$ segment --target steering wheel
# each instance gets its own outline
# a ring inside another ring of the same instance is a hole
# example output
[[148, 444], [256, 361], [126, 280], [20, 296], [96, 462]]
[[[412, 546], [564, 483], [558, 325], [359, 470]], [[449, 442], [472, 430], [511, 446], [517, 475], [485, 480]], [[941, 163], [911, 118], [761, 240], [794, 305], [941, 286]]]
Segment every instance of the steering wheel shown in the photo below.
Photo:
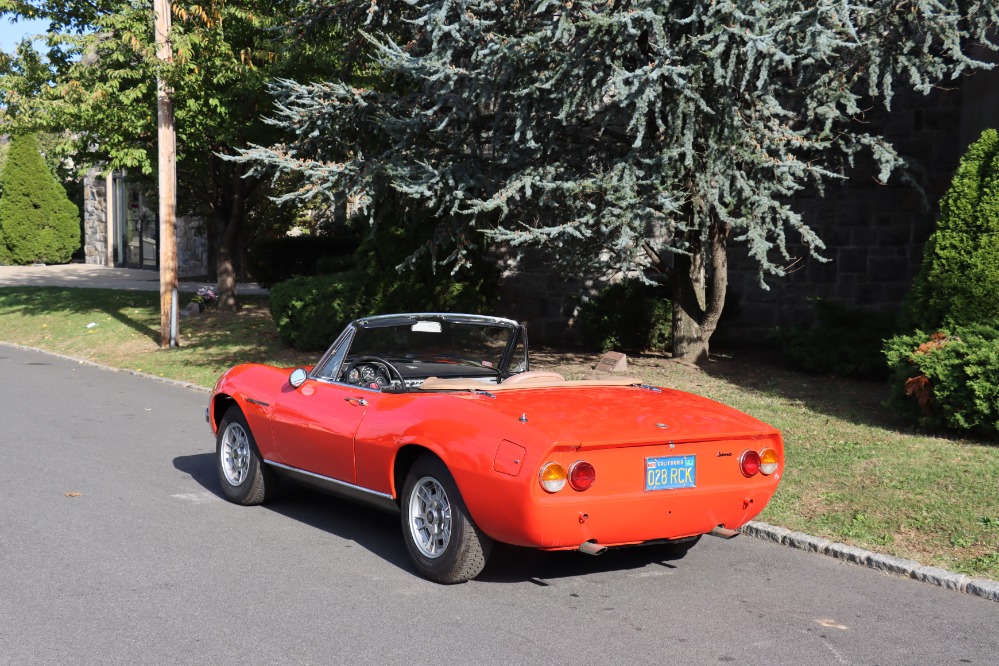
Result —
[[375, 356], [365, 355], [355, 359], [346, 367], [343, 376], [345, 382], [352, 371], [359, 366], [367, 363], [376, 366], [380, 366], [384, 369], [384, 373], [389, 380], [390, 384], [398, 380], [400, 386], [405, 387], [405, 382], [399, 370], [392, 364], [383, 358]]

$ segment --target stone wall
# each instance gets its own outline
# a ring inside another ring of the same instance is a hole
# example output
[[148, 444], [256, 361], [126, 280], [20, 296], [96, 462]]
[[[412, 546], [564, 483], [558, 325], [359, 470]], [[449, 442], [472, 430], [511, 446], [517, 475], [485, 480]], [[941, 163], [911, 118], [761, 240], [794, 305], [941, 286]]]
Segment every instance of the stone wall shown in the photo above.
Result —
[[84, 231], [83, 246], [86, 264], [107, 265], [107, 179], [97, 172], [89, 172], [84, 179], [84, 204], [83, 227]]
[[790, 253], [798, 263], [790, 262], [787, 277], [767, 279], [769, 292], [760, 286], [756, 266], [737, 248], [731, 259], [729, 288], [735, 306], [726, 323], [755, 333], [781, 326], [806, 325], [813, 321], [812, 298], [824, 298], [849, 306], [896, 312], [921, 267], [923, 246], [934, 228], [940, 198], [946, 191], [965, 146], [962, 141], [962, 94], [959, 88], [896, 101], [898, 110], [883, 118], [885, 135], [914, 166], [910, 173], [922, 192], [896, 175], [887, 185], [877, 184], [871, 164], [859, 165], [848, 184], [828, 189], [826, 197], [800, 197], [794, 205], [827, 246], [822, 255], [830, 260], [824, 263], [810, 257], [802, 245], [789, 244]]
[[551, 271], [551, 262], [542, 251], [528, 250], [518, 259], [513, 258], [513, 252], [508, 248], [500, 254], [501, 277], [500, 286], [500, 306], [496, 315], [510, 318], [528, 324], [529, 338], [532, 344], [558, 344], [572, 338], [569, 326], [584, 293], [590, 295], [595, 285], [593, 280], [561, 276]]
[[176, 220], [176, 234], [178, 265], [178, 277], [194, 277], [207, 275], [207, 245], [204, 226], [199, 218], [181, 217]]

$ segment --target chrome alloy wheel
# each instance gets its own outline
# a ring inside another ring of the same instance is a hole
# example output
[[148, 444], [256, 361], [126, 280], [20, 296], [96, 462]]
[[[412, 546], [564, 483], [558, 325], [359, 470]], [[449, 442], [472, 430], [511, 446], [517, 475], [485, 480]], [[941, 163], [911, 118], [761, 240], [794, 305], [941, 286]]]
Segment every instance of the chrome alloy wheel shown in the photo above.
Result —
[[452, 525], [451, 505], [444, 488], [435, 478], [427, 476], [420, 479], [415, 486], [409, 500], [408, 515], [414, 542], [421, 554], [432, 559], [440, 557], [447, 549], [451, 537]]
[[238, 486], [244, 482], [249, 471], [250, 463], [250, 448], [249, 441], [246, 431], [240, 423], [233, 422], [228, 425], [223, 435], [220, 454], [223, 473], [227, 482], [233, 486]]

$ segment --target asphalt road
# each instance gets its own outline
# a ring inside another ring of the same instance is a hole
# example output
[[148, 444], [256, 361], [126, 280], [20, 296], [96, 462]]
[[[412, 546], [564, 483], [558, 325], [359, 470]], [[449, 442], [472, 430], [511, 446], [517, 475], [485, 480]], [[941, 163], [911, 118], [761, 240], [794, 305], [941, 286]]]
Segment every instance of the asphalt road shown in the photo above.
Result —
[[0, 346], [0, 664], [388, 664], [403, 663], [604, 664], [996, 664], [999, 653], [999, 603], [946, 590], [745, 537], [728, 541], [707, 537], [683, 560], [669, 561], [650, 548], [612, 552], [597, 559], [576, 553], [548, 554], [501, 547], [479, 580], [447, 588], [417, 578], [408, 564], [396, 517], [296, 489], [267, 507], [243, 508], [222, 501], [213, 463], [214, 442], [202, 417], [207, 395], [155, 380], [113, 372], [38, 353]]

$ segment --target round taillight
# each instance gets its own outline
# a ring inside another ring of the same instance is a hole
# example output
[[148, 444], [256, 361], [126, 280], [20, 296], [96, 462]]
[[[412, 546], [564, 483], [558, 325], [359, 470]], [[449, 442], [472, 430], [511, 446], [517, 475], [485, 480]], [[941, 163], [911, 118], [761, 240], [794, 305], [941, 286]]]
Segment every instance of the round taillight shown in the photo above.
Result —
[[759, 454], [753, 450], [746, 450], [742, 455], [740, 459], [740, 468], [745, 477], [751, 477], [755, 475], [760, 471], [761, 465], [761, 459]]
[[561, 490], [565, 486], [567, 479], [567, 474], [565, 468], [557, 462], [547, 462], [541, 469], [539, 475], [539, 481], [543, 489], [549, 493], [555, 493]]
[[760, 453], [760, 471], [765, 475], [770, 475], [777, 471], [779, 464], [778, 453], [772, 449], [766, 449]]
[[570, 466], [568, 474], [570, 487], [578, 491], [584, 491], [590, 488], [593, 484], [595, 480], [595, 470], [592, 464], [585, 461], [576, 461]]

